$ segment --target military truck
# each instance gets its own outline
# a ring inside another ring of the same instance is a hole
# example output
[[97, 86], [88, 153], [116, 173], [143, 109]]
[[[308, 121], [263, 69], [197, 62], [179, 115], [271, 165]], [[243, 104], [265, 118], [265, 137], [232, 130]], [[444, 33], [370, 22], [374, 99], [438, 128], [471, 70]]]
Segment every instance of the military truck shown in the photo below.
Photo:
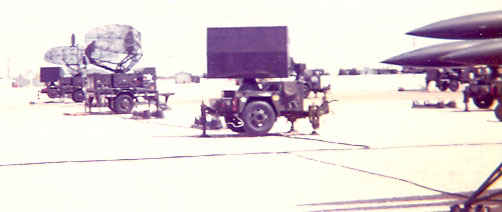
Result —
[[85, 94], [83, 88], [85, 83], [82, 75], [75, 75], [71, 77], [63, 77], [63, 69], [60, 67], [40, 67], [40, 82], [45, 83], [46, 87], [39, 92], [46, 93], [49, 98], [63, 98], [69, 95], [74, 102], [83, 102], [85, 99]]
[[296, 119], [309, 117], [314, 129], [319, 126], [319, 116], [329, 112], [329, 106], [325, 97], [322, 106], [311, 105], [308, 110], [304, 110], [304, 84], [296, 80], [283, 80], [289, 77], [289, 72], [292, 68], [297, 72], [305, 71], [305, 64], [291, 64], [288, 52], [288, 36], [286, 26], [277, 27], [247, 27], [207, 28], [207, 78], [224, 78], [241, 79], [239, 90], [229, 90], [223, 91], [223, 97], [210, 100], [209, 106], [201, 105], [202, 119], [205, 120], [205, 113], [224, 118], [227, 127], [234, 132], [252, 135], [264, 135], [272, 128], [278, 117], [284, 116], [293, 124]]

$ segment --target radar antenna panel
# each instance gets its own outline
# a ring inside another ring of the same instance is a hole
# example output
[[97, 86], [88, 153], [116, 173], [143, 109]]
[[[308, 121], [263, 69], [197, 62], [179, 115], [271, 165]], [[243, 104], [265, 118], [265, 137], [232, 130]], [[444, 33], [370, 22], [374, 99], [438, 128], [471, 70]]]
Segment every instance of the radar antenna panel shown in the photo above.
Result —
[[[142, 56], [141, 39], [141, 33], [131, 26], [127, 25], [112, 24], [114, 25], [107, 25], [95, 28], [88, 32], [85, 37], [88, 46], [85, 50], [85, 54], [89, 60], [90, 63], [116, 73], [124, 73], [132, 69], [134, 65], [138, 63]], [[114, 65], [116, 67], [110, 67]]]

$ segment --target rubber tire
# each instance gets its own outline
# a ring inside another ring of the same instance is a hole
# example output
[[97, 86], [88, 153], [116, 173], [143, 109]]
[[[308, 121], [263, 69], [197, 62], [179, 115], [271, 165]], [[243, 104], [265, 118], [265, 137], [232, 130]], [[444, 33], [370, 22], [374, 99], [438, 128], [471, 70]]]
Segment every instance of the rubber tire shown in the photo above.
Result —
[[[258, 136], [267, 134], [268, 132], [273, 126], [276, 120], [276, 115], [274, 110], [270, 104], [266, 102], [262, 101], [253, 101], [255, 102], [248, 103], [245, 107], [242, 113], [242, 118], [244, 122], [244, 129], [246, 134], [254, 136]], [[263, 120], [257, 120], [261, 118]], [[262, 123], [256, 123], [260, 121]]]
[[304, 98], [308, 98], [311, 92], [311, 89], [309, 85], [307, 84], [303, 84], [304, 94]]
[[460, 84], [459, 85], [459, 81], [453, 80], [452, 82], [451, 80], [448, 86], [448, 87], [452, 92], [456, 92], [459, 88]]
[[494, 101], [494, 97], [488, 94], [488, 95], [477, 96], [473, 97], [474, 104], [479, 108], [482, 109], [486, 109], [490, 108], [493, 104]]
[[495, 107], [494, 111], [495, 115], [499, 121], [502, 121], [502, 105], [501, 103], [497, 103], [499, 104]]
[[244, 133], [245, 131], [244, 127], [234, 127], [231, 123], [231, 121], [227, 118], [225, 116], [225, 119], [226, 127], [232, 131], [238, 133]]
[[437, 86], [439, 90], [443, 92], [447, 90], [449, 86], [449, 82], [445, 81], [440, 81]]
[[47, 94], [49, 98], [58, 98], [59, 96], [59, 92], [57, 88], [48, 88], [47, 90]]
[[79, 103], [84, 101], [85, 99], [85, 94], [83, 90], [80, 89], [78, 90], [73, 91], [72, 96], [72, 100], [75, 102]]
[[132, 97], [129, 95], [125, 94], [121, 94], [118, 96], [114, 98], [113, 103], [114, 112], [120, 114], [130, 114], [134, 106], [134, 102]]

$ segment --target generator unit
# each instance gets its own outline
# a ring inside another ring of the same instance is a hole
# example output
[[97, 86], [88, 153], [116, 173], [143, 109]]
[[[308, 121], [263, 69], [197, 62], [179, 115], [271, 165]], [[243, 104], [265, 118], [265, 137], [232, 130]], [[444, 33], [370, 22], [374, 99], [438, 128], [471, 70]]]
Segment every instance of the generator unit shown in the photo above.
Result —
[[69, 77], [64, 77], [64, 72], [63, 68], [59, 67], [40, 67], [40, 82], [45, 83], [46, 87], [39, 92], [46, 93], [49, 98], [61, 98], [70, 95], [74, 102], [83, 102], [85, 98], [85, 94], [83, 89], [85, 82], [83, 78], [80, 74]]

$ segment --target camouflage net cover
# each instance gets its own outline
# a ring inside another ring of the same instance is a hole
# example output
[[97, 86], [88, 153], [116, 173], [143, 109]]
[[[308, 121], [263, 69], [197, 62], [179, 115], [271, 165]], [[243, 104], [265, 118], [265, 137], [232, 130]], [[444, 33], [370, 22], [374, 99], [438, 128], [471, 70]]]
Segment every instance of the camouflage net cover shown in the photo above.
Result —
[[[128, 71], [142, 58], [141, 37], [141, 33], [131, 26], [127, 25], [112, 24], [114, 25], [107, 25], [95, 28], [88, 32], [85, 37], [86, 42], [88, 46], [85, 52], [91, 63], [111, 71], [119, 73]], [[116, 65], [115, 69], [105, 64], [111, 64]]]

